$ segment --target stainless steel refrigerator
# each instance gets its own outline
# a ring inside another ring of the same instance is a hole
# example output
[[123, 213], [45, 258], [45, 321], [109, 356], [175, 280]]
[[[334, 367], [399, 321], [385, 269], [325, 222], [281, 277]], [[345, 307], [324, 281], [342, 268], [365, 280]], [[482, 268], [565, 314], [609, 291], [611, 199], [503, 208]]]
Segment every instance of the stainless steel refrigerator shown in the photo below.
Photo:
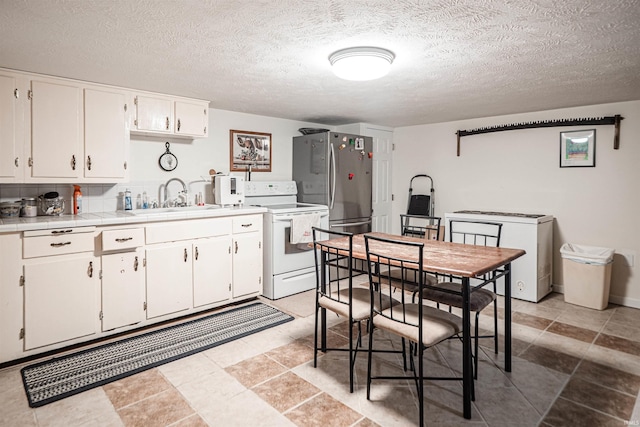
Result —
[[298, 187], [298, 201], [304, 203], [314, 203], [327, 205], [330, 211], [329, 225], [332, 230], [356, 233], [371, 232], [372, 212], [372, 155], [373, 143], [371, 137], [334, 132], [324, 132], [293, 137], [293, 177]]

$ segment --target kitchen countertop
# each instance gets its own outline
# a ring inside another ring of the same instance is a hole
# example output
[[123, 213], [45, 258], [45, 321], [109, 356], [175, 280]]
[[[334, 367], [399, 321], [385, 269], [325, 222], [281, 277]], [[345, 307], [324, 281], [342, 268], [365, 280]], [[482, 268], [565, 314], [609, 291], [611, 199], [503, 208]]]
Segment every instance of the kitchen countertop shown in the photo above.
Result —
[[89, 226], [100, 226], [143, 223], [201, 218], [210, 218], [261, 213], [267, 212], [267, 208], [254, 206], [243, 206], [241, 207], [225, 207], [206, 209], [156, 213], [150, 208], [148, 213], [139, 213], [133, 214], [127, 211], [89, 213], [77, 215], [67, 214], [59, 216], [47, 216], [4, 218], [0, 218], [0, 233], [33, 230]]

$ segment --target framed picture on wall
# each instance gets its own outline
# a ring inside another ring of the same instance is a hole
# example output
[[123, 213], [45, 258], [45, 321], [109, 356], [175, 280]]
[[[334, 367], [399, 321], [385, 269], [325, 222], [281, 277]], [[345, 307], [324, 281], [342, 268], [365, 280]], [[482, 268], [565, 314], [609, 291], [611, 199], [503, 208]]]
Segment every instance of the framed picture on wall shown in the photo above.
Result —
[[247, 171], [251, 165], [252, 172], [270, 172], [272, 167], [271, 156], [272, 135], [269, 133], [265, 133], [237, 130], [230, 130], [230, 171]]
[[595, 128], [587, 130], [560, 132], [560, 167], [595, 167], [595, 154], [596, 132]]

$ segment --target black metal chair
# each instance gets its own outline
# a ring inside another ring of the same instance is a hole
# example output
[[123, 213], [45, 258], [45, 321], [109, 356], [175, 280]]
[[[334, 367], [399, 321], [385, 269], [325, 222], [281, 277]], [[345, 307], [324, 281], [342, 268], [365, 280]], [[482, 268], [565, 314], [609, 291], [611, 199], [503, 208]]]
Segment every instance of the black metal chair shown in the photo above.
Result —
[[[319, 316], [321, 309], [329, 310], [347, 319], [349, 328], [349, 348], [322, 348], [321, 351], [349, 351], [349, 368], [350, 392], [354, 392], [354, 366], [358, 349], [361, 345], [361, 321], [369, 321], [371, 300], [369, 287], [353, 287], [352, 279], [353, 271], [353, 233], [333, 231], [312, 227], [315, 252], [316, 280], [316, 301], [314, 347], [314, 367], [317, 367]], [[348, 239], [348, 251], [340, 251], [332, 247], [327, 240], [334, 238], [343, 238]], [[399, 303], [389, 296], [376, 299], [382, 310]], [[357, 325], [358, 333], [354, 340], [354, 325]], [[321, 333], [326, 334], [325, 329]]]
[[410, 236], [428, 239], [439, 240], [440, 236], [440, 227], [441, 217], [404, 214], [400, 214], [401, 226], [401, 234], [404, 236]]
[[[416, 384], [419, 404], [419, 425], [424, 425], [424, 380], [464, 380], [460, 377], [429, 377], [424, 375], [424, 350], [452, 337], [458, 337], [462, 329], [462, 319], [454, 314], [424, 305], [422, 299], [422, 293], [418, 291], [418, 301], [414, 304], [411, 290], [406, 289], [406, 285], [416, 285], [416, 282], [408, 282], [401, 277], [399, 281], [389, 274], [393, 267], [421, 271], [423, 266], [423, 257], [424, 243], [401, 241], [368, 235], [364, 235], [369, 272], [371, 299], [371, 324], [369, 330], [369, 344], [367, 378], [367, 398], [369, 400], [372, 380], [414, 380]], [[374, 376], [372, 372], [372, 357], [374, 350], [374, 329], [383, 330], [401, 337], [404, 345], [404, 339], [409, 340], [410, 344], [409, 358], [412, 376]], [[394, 288], [400, 290], [400, 304], [383, 309], [377, 299], [389, 297], [393, 294]], [[417, 274], [417, 286], [424, 286], [423, 274]], [[417, 355], [417, 367], [414, 358], [414, 348]]]
[[[400, 214], [401, 226], [401, 232], [403, 236], [417, 237], [432, 240], [440, 240], [440, 228], [441, 218], [428, 216]], [[417, 270], [393, 268], [391, 271], [391, 277], [397, 281], [403, 280], [406, 290], [417, 293], [419, 289], [416, 276]], [[432, 286], [436, 285], [438, 280], [436, 276], [423, 272], [423, 277], [424, 283]]]
[[[470, 311], [475, 312], [474, 354], [474, 378], [477, 378], [478, 371], [479, 349], [478, 338], [494, 338], [494, 352], [498, 354], [498, 311], [496, 293], [496, 280], [490, 281], [491, 277], [484, 277], [480, 279], [483, 284], [492, 283], [493, 291], [483, 288], [473, 289], [470, 293]], [[476, 245], [499, 247], [500, 241], [502, 224], [489, 222], [458, 220], [451, 220], [449, 224], [449, 240], [453, 242]], [[452, 307], [462, 308], [463, 304], [461, 292], [461, 283], [454, 281], [456, 278], [449, 277], [433, 287], [428, 287], [423, 290], [422, 295], [425, 300], [435, 301], [437, 305], [444, 304], [449, 306], [449, 312]], [[494, 304], [494, 334], [479, 336], [479, 313], [492, 303]]]

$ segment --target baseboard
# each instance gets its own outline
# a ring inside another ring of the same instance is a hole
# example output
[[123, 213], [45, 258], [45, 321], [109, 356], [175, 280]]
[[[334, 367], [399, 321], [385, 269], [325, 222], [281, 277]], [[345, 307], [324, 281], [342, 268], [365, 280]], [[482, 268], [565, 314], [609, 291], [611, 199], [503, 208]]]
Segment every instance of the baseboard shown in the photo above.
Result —
[[[609, 295], [609, 302], [619, 305], [634, 308], [640, 308], [640, 300], [638, 299], [613, 295]], [[553, 292], [564, 294], [564, 286], [555, 284], [553, 286]]]

